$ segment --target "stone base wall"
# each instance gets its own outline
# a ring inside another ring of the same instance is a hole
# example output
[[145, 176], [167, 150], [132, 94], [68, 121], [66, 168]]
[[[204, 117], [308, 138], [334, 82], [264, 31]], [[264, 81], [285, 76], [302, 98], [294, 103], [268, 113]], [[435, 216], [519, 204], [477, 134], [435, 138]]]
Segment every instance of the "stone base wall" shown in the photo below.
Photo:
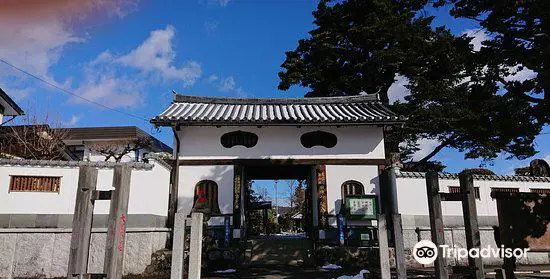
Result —
[[[0, 278], [43, 278], [66, 277], [71, 237], [71, 229], [0, 229]], [[169, 230], [164, 228], [128, 228], [126, 236], [123, 275], [142, 274], [151, 263], [151, 255], [157, 251], [165, 248]], [[103, 228], [99, 228], [92, 231], [88, 269], [88, 273], [102, 273], [107, 230]]]

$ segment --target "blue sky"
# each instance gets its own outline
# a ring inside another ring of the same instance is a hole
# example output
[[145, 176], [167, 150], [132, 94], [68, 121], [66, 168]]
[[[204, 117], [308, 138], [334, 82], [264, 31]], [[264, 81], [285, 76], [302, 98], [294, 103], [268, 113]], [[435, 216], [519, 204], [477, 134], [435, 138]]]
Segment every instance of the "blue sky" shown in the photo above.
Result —
[[[316, 1], [263, 1], [215, 0], [118, 2], [97, 4], [95, 0], [79, 0], [76, 6], [66, 7], [58, 6], [33, 10], [19, 7], [0, 8], [0, 37], [9, 39], [0, 41], [0, 57], [63, 88], [101, 104], [138, 117], [132, 117], [81, 101], [18, 72], [0, 63], [0, 86], [27, 111], [48, 112], [66, 126], [90, 126], [137, 125], [171, 145], [171, 133], [167, 128], [155, 132], [146, 120], [161, 111], [171, 101], [171, 89], [186, 94], [199, 95], [245, 97], [301, 97], [306, 90], [296, 87], [286, 92], [277, 91], [279, 66], [284, 60], [284, 52], [295, 48], [299, 39], [307, 36], [307, 32], [313, 28], [311, 12], [316, 8]], [[450, 19], [445, 9], [436, 10], [430, 9], [425, 14], [437, 15], [434, 25], [446, 25], [457, 34], [467, 32], [481, 41], [486, 34], [477, 31], [475, 22]], [[451, 150], [445, 150], [437, 157], [449, 165], [448, 172], [479, 165], [479, 160], [464, 160], [461, 153]], [[508, 173], [530, 161], [504, 160], [504, 154], [491, 168], [500, 173]], [[541, 152], [540, 157], [550, 158], [550, 133], [537, 138], [537, 147]], [[397, 99], [406, 94], [403, 84], [407, 81], [398, 78], [392, 93]], [[422, 143], [428, 153], [434, 142], [427, 141]]]

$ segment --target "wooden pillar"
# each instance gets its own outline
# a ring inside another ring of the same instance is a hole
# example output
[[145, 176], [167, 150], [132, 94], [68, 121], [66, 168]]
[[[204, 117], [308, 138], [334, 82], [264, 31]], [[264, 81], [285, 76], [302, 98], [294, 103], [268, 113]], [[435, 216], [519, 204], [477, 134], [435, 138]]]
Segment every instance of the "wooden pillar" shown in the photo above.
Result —
[[122, 273], [124, 250], [128, 205], [130, 186], [131, 174], [132, 168], [127, 165], [116, 165], [114, 168], [113, 183], [114, 190], [111, 197], [110, 210], [108, 220], [108, 230], [106, 243], [104, 267], [104, 272], [109, 279], [118, 279], [122, 278]]
[[[476, 206], [475, 191], [473, 181], [473, 175], [464, 171], [459, 174], [460, 189], [463, 196], [462, 203], [466, 237], [467, 249], [480, 248], [481, 245]], [[474, 258], [468, 257], [468, 263], [470, 270], [473, 270], [476, 279], [484, 279], [484, 269], [481, 257]]]
[[316, 165], [316, 179], [318, 195], [319, 220], [319, 226], [322, 230], [328, 228], [328, 201], [327, 194], [326, 171], [326, 165]]
[[189, 261], [189, 270], [188, 279], [201, 279], [201, 268], [202, 248], [203, 226], [203, 222], [204, 218], [203, 213], [196, 212], [192, 213], [190, 242]]
[[166, 223], [166, 227], [174, 229], [169, 233], [169, 236], [172, 241], [168, 241], [169, 245], [172, 245], [173, 239], [175, 220], [175, 216], [177, 209], [178, 192], [179, 186], [179, 160], [175, 158], [172, 162], [172, 168], [170, 172], [170, 182], [169, 203], [168, 214]]
[[263, 224], [264, 234], [267, 235], [268, 233], [268, 210], [264, 208], [262, 211], [263, 219]]
[[88, 259], [94, 208], [93, 194], [96, 188], [98, 171], [96, 168], [89, 166], [81, 166], [79, 170], [78, 187], [76, 197], [75, 208], [73, 217], [71, 243], [70, 247], [67, 278], [73, 278], [73, 275], [81, 275], [87, 273]]
[[395, 213], [392, 218], [393, 222], [393, 228], [395, 247], [396, 268], [397, 274], [397, 279], [406, 279], [407, 277], [406, 266], [405, 262], [404, 241], [401, 214]]
[[311, 194], [310, 199], [311, 199], [312, 221], [312, 231], [313, 241], [316, 242], [319, 238], [319, 204], [317, 182], [317, 175], [316, 168], [312, 168], [311, 183]]
[[378, 227], [379, 249], [380, 265], [381, 275], [381, 279], [391, 279], [391, 272], [389, 258], [389, 250], [387, 232], [386, 214], [378, 214]]
[[239, 211], [240, 219], [240, 238], [243, 242], [246, 238], [247, 232], [246, 213], [248, 204], [247, 203], [249, 190], [248, 187], [248, 183], [246, 180], [243, 167], [242, 169], [241, 167], [240, 182], [240, 198], [239, 196], [240, 202], [240, 213]]
[[394, 167], [390, 167], [383, 170], [382, 176], [384, 177], [379, 186], [386, 188], [386, 193], [389, 193], [388, 197], [382, 200], [390, 204], [386, 207], [390, 209], [386, 216], [390, 213], [392, 225], [391, 236], [394, 239], [396, 264], [398, 279], [406, 279], [406, 269], [404, 247], [404, 238], [402, 226], [402, 220], [398, 208], [397, 189], [395, 169]]
[[442, 248], [439, 246], [445, 244], [443, 219], [441, 205], [441, 196], [439, 190], [439, 181], [438, 172], [431, 171], [426, 174], [426, 181], [428, 205], [430, 222], [432, 242], [438, 247], [438, 256], [434, 262], [435, 268], [436, 278], [440, 278], [444, 279], [449, 278], [446, 260], [443, 254]]
[[241, 193], [243, 177], [242, 178], [243, 172], [243, 167], [239, 165], [235, 165], [234, 168], [233, 191], [233, 229], [241, 229]]
[[[512, 248], [513, 246], [511, 242], [511, 233], [510, 229], [512, 225], [509, 221], [511, 219], [505, 217], [505, 208], [511, 204], [502, 199], [497, 199], [497, 211], [498, 221], [499, 225], [495, 234], [499, 235], [499, 238], [495, 238], [497, 246], [503, 245], [506, 247]], [[503, 263], [502, 268], [500, 271], [502, 274], [502, 278], [509, 279], [515, 279], [516, 277], [514, 272], [516, 268], [516, 257], [503, 257]]]

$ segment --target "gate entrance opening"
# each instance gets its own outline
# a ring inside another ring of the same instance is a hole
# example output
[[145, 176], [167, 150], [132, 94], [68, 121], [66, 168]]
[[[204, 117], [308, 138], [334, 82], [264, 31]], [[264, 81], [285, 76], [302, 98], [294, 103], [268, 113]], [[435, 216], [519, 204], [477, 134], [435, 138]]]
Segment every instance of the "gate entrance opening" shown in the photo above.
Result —
[[246, 224], [248, 238], [307, 238], [311, 233], [311, 186], [312, 166], [301, 166], [290, 165], [286, 166], [274, 165], [266, 166], [251, 166], [245, 168], [245, 173], [247, 189]]

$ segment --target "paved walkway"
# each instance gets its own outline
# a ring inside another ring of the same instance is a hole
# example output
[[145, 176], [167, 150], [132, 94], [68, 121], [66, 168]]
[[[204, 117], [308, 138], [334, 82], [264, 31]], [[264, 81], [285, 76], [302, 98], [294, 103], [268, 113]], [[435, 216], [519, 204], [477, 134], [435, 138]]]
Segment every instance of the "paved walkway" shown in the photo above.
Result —
[[359, 273], [359, 270], [328, 270], [312, 267], [275, 266], [253, 266], [255, 267], [243, 268], [234, 273], [228, 274], [203, 274], [202, 278], [214, 279], [223, 278], [264, 279], [288, 279], [293, 278], [314, 279], [337, 278], [342, 275], [355, 275]]

